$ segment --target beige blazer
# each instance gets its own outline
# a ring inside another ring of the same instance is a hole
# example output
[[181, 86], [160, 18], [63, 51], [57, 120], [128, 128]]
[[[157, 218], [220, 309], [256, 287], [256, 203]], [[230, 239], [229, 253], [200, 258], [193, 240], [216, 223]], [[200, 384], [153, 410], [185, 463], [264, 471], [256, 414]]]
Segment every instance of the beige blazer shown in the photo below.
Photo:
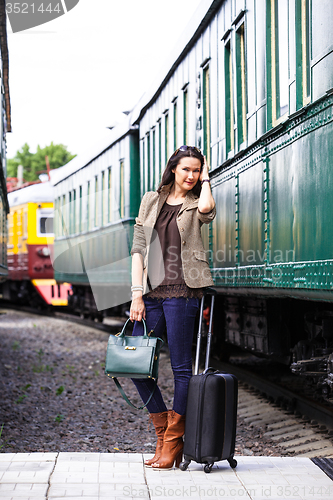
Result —
[[[205, 223], [209, 223], [215, 218], [216, 212], [216, 207], [208, 213], [200, 213], [198, 209], [198, 204], [199, 198], [189, 191], [177, 216], [177, 224], [181, 239], [181, 258], [185, 283], [191, 288], [199, 288], [214, 285], [201, 236], [201, 226]], [[161, 193], [151, 191], [146, 193], [142, 199], [134, 230], [133, 244], [131, 253], [141, 253], [144, 258], [144, 293], [148, 292], [147, 281], [147, 272], [149, 248], [152, 238], [153, 230], [161, 209], [169, 194], [172, 184], [163, 187]]]

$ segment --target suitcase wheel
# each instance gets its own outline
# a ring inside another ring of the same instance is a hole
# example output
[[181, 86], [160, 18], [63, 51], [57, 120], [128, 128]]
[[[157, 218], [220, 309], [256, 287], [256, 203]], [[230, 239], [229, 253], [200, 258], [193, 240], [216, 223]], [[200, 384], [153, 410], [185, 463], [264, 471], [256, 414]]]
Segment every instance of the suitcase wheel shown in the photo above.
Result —
[[210, 473], [213, 466], [213, 463], [209, 463], [211, 464], [205, 464], [204, 468], [204, 472], [206, 473]]
[[237, 466], [237, 462], [233, 457], [228, 459], [227, 459], [231, 467], [234, 468]]
[[189, 460], [184, 460], [184, 461], [180, 463], [179, 468], [179, 469], [183, 471], [187, 470], [188, 466], [189, 466], [190, 462]]

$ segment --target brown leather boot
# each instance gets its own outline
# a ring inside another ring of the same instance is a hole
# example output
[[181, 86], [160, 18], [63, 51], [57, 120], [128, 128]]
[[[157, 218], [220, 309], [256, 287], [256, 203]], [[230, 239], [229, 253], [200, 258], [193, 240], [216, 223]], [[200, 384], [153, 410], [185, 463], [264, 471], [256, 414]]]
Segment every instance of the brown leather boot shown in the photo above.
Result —
[[150, 413], [150, 417], [153, 423], [157, 437], [157, 442], [156, 447], [155, 454], [153, 458], [145, 461], [144, 463], [146, 467], [151, 467], [153, 463], [157, 461], [160, 457], [163, 445], [164, 435], [167, 427], [168, 421], [168, 411], [158, 413]]
[[178, 414], [173, 410], [168, 413], [168, 426], [165, 432], [163, 446], [160, 458], [152, 464], [152, 468], [156, 470], [160, 469], [167, 470], [172, 468], [175, 462], [176, 467], [178, 467], [181, 461], [183, 448], [183, 441], [182, 437], [185, 429], [185, 416]]

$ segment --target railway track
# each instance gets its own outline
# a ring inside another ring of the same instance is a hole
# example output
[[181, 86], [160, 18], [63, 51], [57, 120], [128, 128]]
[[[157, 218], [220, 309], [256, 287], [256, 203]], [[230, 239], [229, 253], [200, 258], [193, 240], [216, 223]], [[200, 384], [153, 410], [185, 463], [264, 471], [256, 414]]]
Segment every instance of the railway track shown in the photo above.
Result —
[[[238, 407], [238, 415], [250, 426], [264, 427], [266, 429], [263, 436], [270, 439], [281, 447], [285, 449], [286, 454], [292, 454], [311, 458], [316, 457], [333, 457], [333, 413], [332, 409], [272, 382], [249, 371], [228, 363], [221, 363], [212, 359], [212, 365], [221, 371], [225, 371], [236, 375], [240, 381]], [[55, 313], [58, 318], [85, 324], [112, 333], [119, 330], [122, 325], [123, 318], [109, 319], [111, 324], [107, 325], [78, 318], [65, 313]]]
[[39, 309], [31, 307], [25, 306], [19, 306], [15, 304], [5, 301], [0, 301], [0, 308], [6, 309], [6, 308], [19, 311], [43, 316], [47, 316], [78, 324], [103, 331], [110, 334], [113, 333], [117, 333], [123, 325], [126, 318], [116, 317], [108, 317], [104, 319], [104, 322], [97, 322], [86, 318], [82, 318], [76, 315], [67, 312], [45, 309]]
[[[261, 428], [261, 435], [279, 447], [282, 454], [309, 457], [333, 457], [333, 414], [332, 409], [272, 382], [258, 375], [247, 369], [228, 363], [224, 363], [212, 358], [211, 365], [218, 370], [235, 374], [240, 381], [239, 390], [238, 415], [248, 427]], [[53, 311], [49, 312], [0, 304], [3, 308], [18, 309], [33, 314], [48, 316], [62, 320], [76, 323], [110, 333], [117, 333], [124, 322], [124, 318], [106, 318], [104, 323], [99, 323], [62, 312]]]
[[230, 364], [212, 360], [211, 365], [219, 370], [235, 374], [239, 380], [238, 416], [249, 426], [264, 429], [263, 437], [268, 438], [284, 449], [286, 455], [302, 456], [311, 458], [316, 457], [326, 457], [333, 458], [333, 414], [331, 409], [307, 399], [302, 396], [270, 382], [248, 371]]
[[79, 324], [100, 330], [110, 334], [113, 333], [118, 333], [124, 324], [124, 323], [127, 318], [109, 317], [105, 318], [103, 323], [81, 318], [77, 316], [68, 313], [58, 312], [54, 312], [53, 317], [67, 321]]

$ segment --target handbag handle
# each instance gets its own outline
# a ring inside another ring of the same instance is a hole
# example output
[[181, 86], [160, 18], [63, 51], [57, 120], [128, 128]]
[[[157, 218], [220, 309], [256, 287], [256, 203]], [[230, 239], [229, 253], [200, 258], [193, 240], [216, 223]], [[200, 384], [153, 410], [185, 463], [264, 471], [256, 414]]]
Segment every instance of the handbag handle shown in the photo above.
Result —
[[155, 379], [154, 384], [154, 386], [151, 393], [150, 394], [148, 399], [145, 404], [139, 407], [134, 405], [128, 398], [125, 393], [121, 385], [116, 377], [112, 377], [116, 385], [116, 386], [124, 400], [132, 407], [135, 409], [140, 410], [146, 407], [150, 401], [154, 393], [155, 389], [157, 385], [157, 379]]
[[[118, 334], [117, 335], [118, 338], [121, 338], [125, 336], [125, 331], [128, 324], [131, 321], [130, 318], [128, 318], [123, 327], [121, 332]], [[145, 320], [142, 318], [143, 327], [144, 329], [144, 333], [143, 337], [144, 339], [148, 339], [149, 338], [147, 333], [147, 329]]]
[[[140, 410], [146, 407], [149, 403], [155, 391], [155, 389], [157, 385], [157, 379], [155, 379], [153, 388], [145, 404], [141, 406], [136, 406], [129, 400], [124, 391], [120, 383], [116, 377], [112, 377], [115, 383], [118, 390], [123, 398], [129, 405], [135, 409]], [[120, 338], [124, 337], [126, 328], [130, 320], [130, 318], [128, 318], [123, 327], [121, 332], [117, 335], [119, 339]], [[144, 319], [142, 318], [143, 327], [144, 329], [144, 333], [143, 337], [144, 339], [148, 339], [149, 338], [147, 332], [146, 323]]]

